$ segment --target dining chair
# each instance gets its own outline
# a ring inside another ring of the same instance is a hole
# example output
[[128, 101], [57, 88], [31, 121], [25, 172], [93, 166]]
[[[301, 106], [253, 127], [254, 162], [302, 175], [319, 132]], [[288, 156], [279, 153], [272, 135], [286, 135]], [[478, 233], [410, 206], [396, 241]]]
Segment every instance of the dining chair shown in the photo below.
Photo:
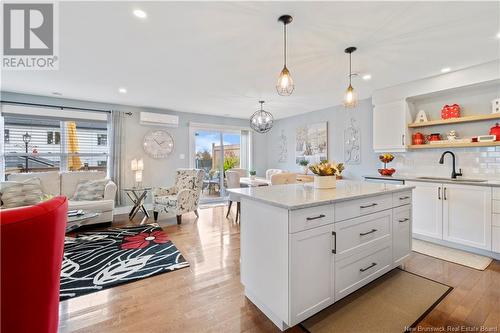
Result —
[[[228, 170], [225, 174], [226, 174], [227, 187], [228, 189], [235, 188], [239, 188], [240, 186], [240, 173], [237, 171], [232, 170]], [[229, 193], [229, 201], [228, 210], [226, 216], [226, 218], [228, 218], [231, 211], [231, 207], [234, 200], [237, 204], [237, 209], [235, 222], [237, 222], [240, 217], [240, 198], [235, 195], [236, 194]]]
[[278, 173], [271, 176], [271, 184], [274, 185], [288, 184], [292, 184], [296, 183], [296, 174], [294, 173]]
[[287, 171], [280, 169], [267, 169], [265, 175], [266, 175], [266, 179], [271, 180], [272, 175], [282, 173]]
[[232, 168], [228, 170], [231, 171], [235, 171], [239, 173], [240, 177], [248, 177], [248, 170], [243, 168]]

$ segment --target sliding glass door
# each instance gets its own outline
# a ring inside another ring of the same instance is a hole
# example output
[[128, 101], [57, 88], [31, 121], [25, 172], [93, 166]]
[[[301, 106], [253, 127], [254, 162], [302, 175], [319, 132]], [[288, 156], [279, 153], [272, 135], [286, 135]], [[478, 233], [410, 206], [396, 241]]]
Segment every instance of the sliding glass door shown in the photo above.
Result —
[[248, 169], [250, 160], [249, 131], [221, 127], [212, 129], [208, 126], [194, 126], [192, 130], [194, 150], [192, 165], [196, 168], [205, 170], [205, 175], [201, 200], [203, 202], [219, 201], [225, 199], [227, 195], [225, 188], [225, 171], [234, 168], [243, 168]]

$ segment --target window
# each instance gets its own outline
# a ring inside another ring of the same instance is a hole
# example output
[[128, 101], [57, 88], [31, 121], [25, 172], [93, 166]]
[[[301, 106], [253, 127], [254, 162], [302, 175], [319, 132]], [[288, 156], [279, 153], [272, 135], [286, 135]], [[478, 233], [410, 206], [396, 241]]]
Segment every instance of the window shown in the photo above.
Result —
[[[10, 138], [4, 140], [5, 175], [21, 172], [57, 171], [97, 170], [107, 171], [109, 154], [109, 149], [107, 144], [108, 118], [106, 114], [98, 113], [95, 117], [92, 112], [80, 112], [79, 117], [88, 119], [70, 119], [71, 111], [57, 110], [62, 116], [44, 116], [54, 109], [34, 108], [24, 107], [23, 111], [18, 113], [5, 111], [7, 107], [2, 106], [2, 115], [4, 119], [4, 136]], [[30, 114], [31, 109], [37, 109], [34, 114]]]
[[4, 129], [4, 143], [9, 143], [10, 140], [9, 129]]
[[59, 131], [48, 131], [47, 134], [47, 144], [54, 144], [59, 145], [61, 136]]
[[97, 134], [97, 145], [100, 146], [107, 146], [107, 134]]

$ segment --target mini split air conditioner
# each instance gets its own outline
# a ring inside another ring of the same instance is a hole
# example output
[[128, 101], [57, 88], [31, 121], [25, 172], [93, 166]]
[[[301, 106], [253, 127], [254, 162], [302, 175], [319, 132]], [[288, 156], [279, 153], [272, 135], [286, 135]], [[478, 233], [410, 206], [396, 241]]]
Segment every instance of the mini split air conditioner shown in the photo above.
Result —
[[164, 114], [158, 113], [144, 112], [140, 112], [140, 125], [152, 126], [179, 127], [179, 117], [175, 115]]

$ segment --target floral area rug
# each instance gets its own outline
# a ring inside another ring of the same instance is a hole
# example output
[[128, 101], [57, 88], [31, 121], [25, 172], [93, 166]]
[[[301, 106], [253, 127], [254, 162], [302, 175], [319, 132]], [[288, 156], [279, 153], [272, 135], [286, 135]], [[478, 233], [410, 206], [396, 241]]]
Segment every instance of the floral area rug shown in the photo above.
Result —
[[64, 249], [64, 255], [61, 272], [61, 278], [60, 301], [71, 298], [98, 291], [158, 274], [169, 272], [190, 266], [176, 247], [168, 238], [167, 234], [156, 224], [142, 226], [121, 228], [112, 228], [102, 231], [81, 233], [75, 238], [66, 238]]

